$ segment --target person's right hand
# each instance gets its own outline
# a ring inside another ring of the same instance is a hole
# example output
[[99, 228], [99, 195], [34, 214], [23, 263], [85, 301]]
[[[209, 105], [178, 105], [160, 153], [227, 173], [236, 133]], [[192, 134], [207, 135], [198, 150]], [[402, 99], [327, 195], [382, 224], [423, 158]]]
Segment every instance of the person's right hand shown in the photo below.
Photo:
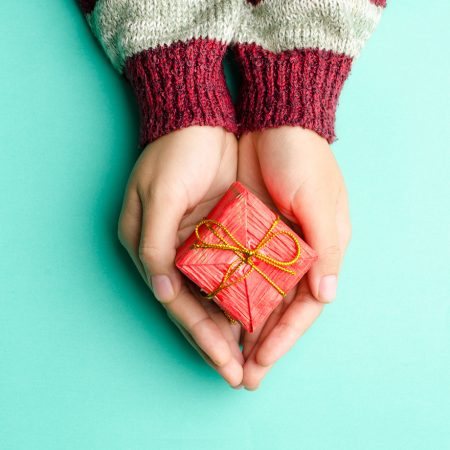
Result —
[[163, 136], [148, 145], [141, 154], [130, 176], [119, 221], [118, 232], [119, 239], [129, 253], [142, 276], [166, 310], [168, 314], [191, 344], [196, 348], [208, 364], [215, 368], [231, 386], [239, 386], [243, 376], [243, 357], [239, 347], [240, 325], [231, 324], [215, 304], [198, 298], [189, 287], [174, 264], [176, 249], [193, 231], [197, 222], [206, 216], [236, 178], [237, 170], [237, 142], [234, 135], [220, 127], [192, 126]]

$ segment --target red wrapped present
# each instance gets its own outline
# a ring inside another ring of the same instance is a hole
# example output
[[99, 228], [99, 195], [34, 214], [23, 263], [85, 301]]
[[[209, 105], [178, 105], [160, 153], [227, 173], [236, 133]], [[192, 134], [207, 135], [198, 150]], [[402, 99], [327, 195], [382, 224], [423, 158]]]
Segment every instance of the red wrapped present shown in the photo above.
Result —
[[271, 210], [259, 199], [245, 188], [241, 183], [235, 181], [207, 217], [198, 223], [193, 233], [177, 251], [175, 266], [206, 293], [206, 298], [214, 300], [229, 318], [239, 321], [247, 331], [252, 332], [263, 323], [287, 293], [295, 286], [317, 258], [316, 253]]

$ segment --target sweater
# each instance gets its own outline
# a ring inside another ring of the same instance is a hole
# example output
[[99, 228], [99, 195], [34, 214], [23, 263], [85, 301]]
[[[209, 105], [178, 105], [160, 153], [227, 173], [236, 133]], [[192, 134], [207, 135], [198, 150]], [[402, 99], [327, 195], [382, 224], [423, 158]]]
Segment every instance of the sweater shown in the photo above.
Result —
[[[129, 81], [136, 96], [140, 112], [140, 147], [144, 147], [149, 143], [170, 132], [193, 125], [219, 126], [239, 136], [246, 132], [285, 125], [298, 126], [313, 130], [331, 143], [335, 140], [335, 115], [340, 93], [351, 69], [352, 64], [376, 26], [386, 4], [386, 0], [77, 0], [93, 33], [98, 40], [115, 69]], [[228, 47], [233, 52], [242, 74], [242, 81], [235, 106], [227, 88], [222, 62]]]

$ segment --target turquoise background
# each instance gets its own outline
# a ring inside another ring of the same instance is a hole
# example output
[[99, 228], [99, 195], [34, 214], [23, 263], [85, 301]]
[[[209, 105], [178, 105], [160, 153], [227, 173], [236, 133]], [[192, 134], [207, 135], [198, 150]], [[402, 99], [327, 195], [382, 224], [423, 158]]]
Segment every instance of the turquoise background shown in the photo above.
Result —
[[339, 139], [334, 148], [347, 180], [351, 198], [354, 235], [346, 260], [337, 301], [331, 305], [297, 346], [274, 368], [257, 392], [233, 391], [192, 350], [152, 298], [116, 238], [116, 224], [126, 180], [137, 156], [138, 112], [129, 87], [111, 67], [72, 0], [53, 2], [2, 2], [0, 57], [0, 450], [107, 449], [228, 449], [441, 450], [450, 448], [450, 401], [449, 214], [450, 70], [448, 48], [450, 7], [448, 1], [391, 1], [380, 24], [355, 65], [341, 98], [337, 127]]

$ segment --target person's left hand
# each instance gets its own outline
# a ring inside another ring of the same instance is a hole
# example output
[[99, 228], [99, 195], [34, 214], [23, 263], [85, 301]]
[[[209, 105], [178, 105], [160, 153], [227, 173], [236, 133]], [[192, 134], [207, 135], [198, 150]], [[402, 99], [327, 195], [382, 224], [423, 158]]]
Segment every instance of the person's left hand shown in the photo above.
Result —
[[287, 352], [319, 316], [325, 303], [332, 301], [336, 294], [338, 273], [351, 233], [347, 196], [344, 181], [334, 156], [327, 141], [314, 132], [298, 127], [283, 126], [256, 132], [245, 133], [240, 137], [239, 146], [238, 179], [270, 207], [279, 212], [294, 229], [305, 236], [305, 240], [320, 256], [308, 273], [271, 314], [265, 323], [252, 333], [245, 332], [242, 336], [244, 363], [243, 386], [250, 390], [256, 389], [273, 364]]

